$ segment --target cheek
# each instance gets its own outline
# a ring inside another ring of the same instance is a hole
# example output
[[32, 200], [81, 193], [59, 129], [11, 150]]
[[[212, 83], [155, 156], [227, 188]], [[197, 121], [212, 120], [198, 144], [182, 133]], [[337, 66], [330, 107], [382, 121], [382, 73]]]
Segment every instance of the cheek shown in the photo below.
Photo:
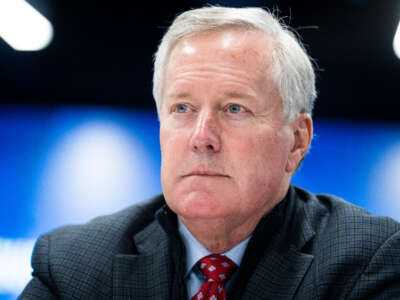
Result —
[[241, 162], [246, 163], [256, 162], [257, 164], [268, 160], [274, 155], [275, 150], [278, 145], [276, 139], [278, 138], [269, 132], [262, 132], [258, 133], [253, 131], [251, 132], [236, 134], [234, 138], [230, 138], [230, 140], [227, 151], [236, 153], [231, 155], [239, 157], [236, 159]]
[[161, 168], [162, 176], [164, 176], [164, 173], [168, 173], [168, 175], [173, 175], [174, 171], [178, 171], [177, 167], [184, 157], [183, 153], [187, 147], [186, 139], [182, 131], [177, 133], [170, 130], [165, 130], [167, 129], [160, 128], [160, 135], [161, 157]]
[[170, 135], [161, 125], [160, 130], [160, 138], [161, 158], [161, 179], [163, 183], [168, 177], [167, 175], [166, 177], [167, 170], [172, 162], [173, 155], [172, 157], [170, 157], [172, 152], [173, 152], [171, 148], [171, 140]]
[[236, 161], [237, 167], [237, 171], [241, 178], [248, 184], [250, 180], [250, 185], [265, 184], [280, 176], [279, 173], [283, 172], [288, 156], [288, 145], [282, 136], [273, 132], [263, 132], [256, 134], [253, 132], [252, 134], [237, 136], [232, 142], [229, 149], [234, 149], [235, 153], [230, 154], [232, 158]]
[[180, 138], [170, 138], [166, 140], [165, 140], [161, 146], [161, 150], [162, 160], [166, 162], [170, 160], [174, 161], [178, 161], [182, 158], [182, 154], [185, 149], [186, 149], [184, 141], [184, 139]]

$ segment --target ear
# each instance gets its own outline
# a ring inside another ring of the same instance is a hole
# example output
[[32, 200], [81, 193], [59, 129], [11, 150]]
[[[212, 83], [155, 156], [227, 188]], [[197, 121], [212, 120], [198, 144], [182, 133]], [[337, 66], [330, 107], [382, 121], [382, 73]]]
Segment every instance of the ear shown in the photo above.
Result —
[[286, 171], [289, 173], [293, 173], [297, 168], [307, 153], [312, 139], [313, 133], [313, 127], [312, 120], [311, 116], [307, 113], [302, 113], [294, 120], [290, 124], [293, 136], [293, 141], [291, 150], [289, 154], [288, 160], [286, 166]]

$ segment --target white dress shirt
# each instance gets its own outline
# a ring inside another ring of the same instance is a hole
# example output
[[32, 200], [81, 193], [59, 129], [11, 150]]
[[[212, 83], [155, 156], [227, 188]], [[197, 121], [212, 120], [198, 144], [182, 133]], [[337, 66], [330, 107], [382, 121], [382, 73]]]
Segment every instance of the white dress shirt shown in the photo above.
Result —
[[[195, 238], [178, 218], [178, 229], [181, 235], [186, 251], [186, 265], [185, 280], [187, 288], [189, 299], [191, 299], [200, 289], [201, 285], [205, 282], [205, 278], [197, 268], [193, 268], [200, 259], [212, 253], [201, 244]], [[239, 267], [250, 238], [249, 236], [248, 238], [240, 243], [233, 248], [221, 254], [226, 256], [234, 262]]]

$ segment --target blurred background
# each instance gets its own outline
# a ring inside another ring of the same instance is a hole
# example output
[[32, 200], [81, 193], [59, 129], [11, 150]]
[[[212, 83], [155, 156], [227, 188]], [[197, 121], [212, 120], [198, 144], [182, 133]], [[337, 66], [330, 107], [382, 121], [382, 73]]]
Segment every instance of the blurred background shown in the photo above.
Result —
[[168, 1], [141, 3], [130, 1], [73, 0], [65, 1], [35, 0], [0, 0], [0, 300], [15, 299], [30, 277], [30, 256], [34, 242], [39, 235], [61, 225], [84, 222], [96, 216], [113, 212], [161, 192], [159, 175], [160, 161], [157, 118], [151, 93], [152, 83], [152, 56], [165, 29], [179, 12], [208, 4], [235, 6], [259, 6], [275, 10], [290, 26], [296, 29], [319, 68], [317, 85], [319, 94], [314, 113], [315, 135], [311, 151], [293, 181], [314, 192], [333, 193], [378, 215], [388, 215], [400, 221], [400, 119], [399, 115], [400, 55], [400, 0], [342, 0], [328, 1], [306, 0], [258, 1]]

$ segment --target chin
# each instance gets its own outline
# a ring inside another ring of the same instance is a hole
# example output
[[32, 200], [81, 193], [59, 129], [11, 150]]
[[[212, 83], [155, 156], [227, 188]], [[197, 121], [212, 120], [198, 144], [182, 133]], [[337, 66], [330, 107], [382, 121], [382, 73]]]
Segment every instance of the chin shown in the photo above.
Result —
[[222, 203], [221, 200], [225, 198], [221, 197], [217, 197], [205, 192], [196, 191], [175, 199], [181, 199], [173, 203], [167, 203], [170, 207], [176, 214], [181, 216], [185, 218], [211, 218], [222, 217], [226, 215], [229, 208], [225, 206], [228, 203]]

